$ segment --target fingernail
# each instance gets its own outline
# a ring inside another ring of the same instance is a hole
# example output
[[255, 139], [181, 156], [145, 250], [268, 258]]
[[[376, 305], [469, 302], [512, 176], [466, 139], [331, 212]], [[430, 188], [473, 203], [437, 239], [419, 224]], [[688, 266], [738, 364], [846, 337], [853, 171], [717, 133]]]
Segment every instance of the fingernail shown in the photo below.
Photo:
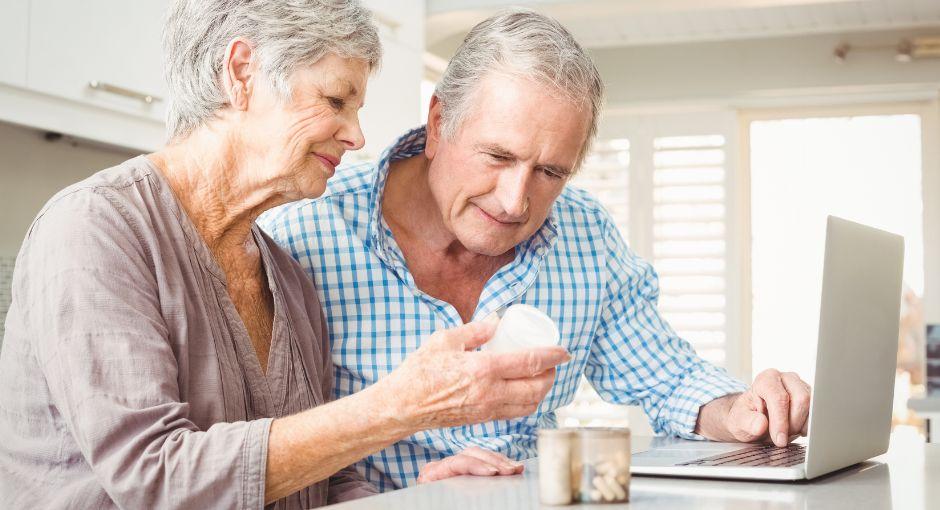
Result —
[[783, 446], [787, 443], [787, 439], [785, 434], [783, 433], [779, 433], [776, 437], [776, 441], [778, 445], [779, 446]]
[[492, 466], [490, 466], [489, 465], [488, 470], [491, 475], [494, 475], [498, 473], [498, 469]]

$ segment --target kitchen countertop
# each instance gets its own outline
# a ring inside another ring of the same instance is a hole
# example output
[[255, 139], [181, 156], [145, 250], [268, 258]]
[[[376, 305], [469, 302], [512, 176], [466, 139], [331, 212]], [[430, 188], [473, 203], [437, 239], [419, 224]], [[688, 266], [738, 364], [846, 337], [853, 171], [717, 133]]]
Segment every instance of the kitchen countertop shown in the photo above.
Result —
[[[539, 505], [536, 458], [525, 461], [526, 471], [520, 475], [505, 477], [459, 477], [409, 488], [329, 507], [344, 510], [368, 509], [397, 510], [445, 509], [450, 510], [476, 509], [487, 510], [542, 508], [575, 509], [650, 509], [663, 510], [672, 508], [695, 509], [755, 509], [768, 510], [788, 508], [815, 509], [882, 509], [905, 510], [940, 509], [940, 444], [925, 444], [920, 436], [905, 431], [893, 434], [888, 453], [853, 467], [809, 481], [794, 483], [683, 479], [676, 478], [632, 477], [630, 504], [615, 505], [605, 504], [594, 505], [582, 504], [555, 507]], [[634, 452], [644, 448], [652, 438], [634, 437]]]

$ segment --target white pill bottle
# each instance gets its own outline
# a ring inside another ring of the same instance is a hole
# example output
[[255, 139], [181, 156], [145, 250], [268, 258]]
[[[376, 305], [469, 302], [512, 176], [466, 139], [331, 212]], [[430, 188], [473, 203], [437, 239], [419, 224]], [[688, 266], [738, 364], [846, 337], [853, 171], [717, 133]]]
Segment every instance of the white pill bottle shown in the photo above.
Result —
[[492, 339], [483, 345], [482, 349], [492, 352], [512, 352], [537, 347], [559, 345], [560, 337], [559, 331], [553, 319], [535, 307], [524, 304], [515, 304], [507, 308], [500, 320]]

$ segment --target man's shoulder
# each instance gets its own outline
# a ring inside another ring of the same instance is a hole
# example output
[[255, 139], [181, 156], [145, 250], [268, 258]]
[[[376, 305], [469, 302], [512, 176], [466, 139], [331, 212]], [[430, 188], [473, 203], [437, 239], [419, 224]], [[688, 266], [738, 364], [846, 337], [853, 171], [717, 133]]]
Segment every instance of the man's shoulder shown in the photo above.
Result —
[[563, 229], [593, 225], [603, 229], [613, 223], [609, 213], [596, 197], [589, 192], [579, 187], [567, 185], [556, 200], [554, 211], [559, 228]]
[[[258, 223], [266, 232], [279, 241], [285, 227], [301, 227], [308, 222], [316, 222], [320, 224], [323, 217], [339, 213], [345, 215], [343, 210], [361, 205], [360, 197], [367, 197], [373, 191], [376, 172], [375, 163], [363, 162], [344, 166], [338, 169], [335, 177], [328, 181], [326, 189], [322, 195], [316, 198], [300, 200], [277, 207], [261, 215], [258, 219]], [[309, 234], [322, 229], [322, 224], [314, 229], [304, 229]]]
[[335, 176], [328, 181], [326, 190], [322, 196], [311, 200], [314, 202], [328, 200], [332, 198], [341, 197], [345, 195], [367, 193], [373, 191], [378, 168], [378, 163], [373, 161], [364, 161], [348, 164], [338, 168]]

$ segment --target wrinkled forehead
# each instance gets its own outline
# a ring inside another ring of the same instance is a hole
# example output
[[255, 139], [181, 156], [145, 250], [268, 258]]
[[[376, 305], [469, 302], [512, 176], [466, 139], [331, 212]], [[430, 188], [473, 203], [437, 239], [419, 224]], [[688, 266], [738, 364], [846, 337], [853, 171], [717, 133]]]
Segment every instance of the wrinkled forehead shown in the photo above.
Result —
[[555, 163], [575, 168], [586, 144], [591, 118], [590, 105], [585, 101], [577, 101], [550, 87], [532, 80], [504, 74], [494, 73], [485, 77], [468, 98], [467, 111], [458, 132], [458, 138], [465, 143], [499, 145], [519, 156], [549, 158]]

